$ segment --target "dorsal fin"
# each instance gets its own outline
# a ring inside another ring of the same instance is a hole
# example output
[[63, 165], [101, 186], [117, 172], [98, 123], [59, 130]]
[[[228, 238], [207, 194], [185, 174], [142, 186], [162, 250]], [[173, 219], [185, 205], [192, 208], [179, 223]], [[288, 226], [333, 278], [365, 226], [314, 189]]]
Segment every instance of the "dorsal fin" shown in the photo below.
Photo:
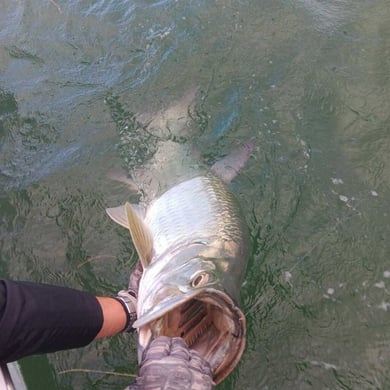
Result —
[[254, 146], [254, 142], [250, 141], [234, 150], [222, 159], [216, 162], [210, 169], [211, 172], [220, 178], [226, 183], [230, 182], [236, 177], [240, 170], [247, 162], [252, 151]]
[[138, 254], [144, 269], [147, 268], [150, 263], [152, 257], [153, 251], [153, 241], [152, 236], [148, 228], [145, 224], [143, 220], [138, 214], [132, 207], [129, 203], [126, 203], [124, 207], [125, 209], [128, 225], [129, 231]]

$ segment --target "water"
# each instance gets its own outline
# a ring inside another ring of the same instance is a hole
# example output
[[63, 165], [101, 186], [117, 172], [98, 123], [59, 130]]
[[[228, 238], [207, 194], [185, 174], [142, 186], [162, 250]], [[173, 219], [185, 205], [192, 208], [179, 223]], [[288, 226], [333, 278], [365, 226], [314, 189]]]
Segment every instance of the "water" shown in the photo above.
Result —
[[[136, 257], [127, 233], [111, 223], [103, 208], [121, 203], [129, 196], [125, 188], [107, 178], [110, 171], [118, 166], [130, 170], [153, 154], [157, 145], [154, 138], [144, 132], [133, 116], [149, 113], [149, 118], [196, 85], [199, 89], [196, 115], [193, 121], [196, 137], [182, 142], [193, 142], [210, 163], [241, 142], [254, 137], [256, 145], [252, 160], [232, 185], [248, 219], [252, 241], [251, 254], [241, 302], [248, 319], [248, 343], [238, 367], [219, 389], [385, 389], [390, 387], [390, 248], [389, 244], [390, 166], [390, 1], [335, 0], [265, 1], [72, 1], [1, 0], [0, 35], [0, 270], [1, 276], [70, 286], [99, 294], [113, 294], [124, 287]], [[135, 339], [131, 336], [123, 335], [91, 344], [86, 348], [24, 359], [21, 363], [31, 389], [116, 389], [125, 387], [132, 379], [95, 373], [60, 373], [75, 368], [134, 373], [137, 369]]]

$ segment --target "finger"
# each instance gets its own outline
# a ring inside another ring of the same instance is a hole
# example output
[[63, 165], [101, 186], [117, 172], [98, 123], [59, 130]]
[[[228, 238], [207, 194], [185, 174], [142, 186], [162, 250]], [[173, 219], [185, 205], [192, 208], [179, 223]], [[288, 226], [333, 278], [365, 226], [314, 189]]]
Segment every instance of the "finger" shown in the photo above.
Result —
[[190, 353], [188, 349], [187, 345], [183, 339], [178, 337], [176, 337], [171, 339], [171, 345], [170, 356], [182, 360], [189, 361], [190, 359]]
[[205, 375], [213, 377], [212, 376], [212, 371], [209, 362], [202, 358], [200, 354], [196, 351], [194, 350], [190, 350], [190, 368], [194, 370], [198, 371]]
[[146, 352], [144, 356], [143, 361], [147, 360], [151, 360], [160, 359], [170, 355], [171, 347], [171, 339], [165, 336], [161, 336], [154, 340], [153, 340], [148, 348], [145, 352]]

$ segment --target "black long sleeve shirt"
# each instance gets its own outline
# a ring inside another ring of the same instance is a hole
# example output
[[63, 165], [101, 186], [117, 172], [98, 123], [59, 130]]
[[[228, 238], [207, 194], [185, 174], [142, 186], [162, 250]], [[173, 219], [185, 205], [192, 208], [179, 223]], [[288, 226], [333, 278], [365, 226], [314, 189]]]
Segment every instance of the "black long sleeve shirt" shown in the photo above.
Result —
[[100, 306], [95, 296], [78, 290], [68, 288], [28, 282], [17, 282], [0, 279], [0, 362], [10, 362], [28, 355], [51, 352], [85, 346], [95, 338], [103, 324], [103, 314]]

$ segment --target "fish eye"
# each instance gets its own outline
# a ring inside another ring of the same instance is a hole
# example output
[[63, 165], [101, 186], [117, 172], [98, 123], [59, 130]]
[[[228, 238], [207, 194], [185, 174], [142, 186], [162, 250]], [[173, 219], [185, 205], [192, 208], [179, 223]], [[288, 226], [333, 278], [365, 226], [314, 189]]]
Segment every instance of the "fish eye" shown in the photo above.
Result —
[[207, 283], [210, 279], [210, 275], [206, 272], [202, 271], [203, 272], [198, 273], [192, 278], [191, 283], [191, 284], [193, 288], [197, 288], [201, 287]]

